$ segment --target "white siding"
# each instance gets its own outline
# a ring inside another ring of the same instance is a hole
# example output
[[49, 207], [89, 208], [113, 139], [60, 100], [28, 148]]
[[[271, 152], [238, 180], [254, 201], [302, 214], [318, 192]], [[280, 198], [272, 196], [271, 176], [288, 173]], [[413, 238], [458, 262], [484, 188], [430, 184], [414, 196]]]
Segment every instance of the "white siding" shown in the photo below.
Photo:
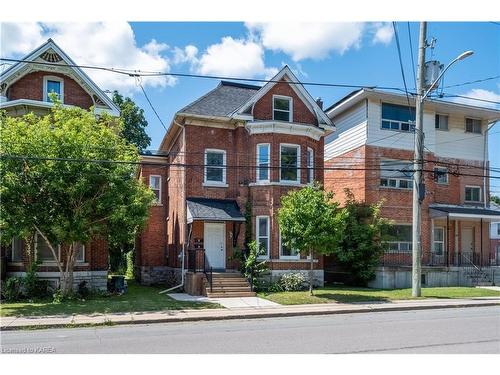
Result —
[[329, 135], [325, 139], [325, 152], [324, 159], [328, 160], [334, 157], [361, 146], [366, 143], [367, 137], [367, 132], [366, 128], [367, 124], [366, 117], [366, 101], [362, 101], [362, 102], [333, 119], [333, 121], [336, 127], [336, 131]]

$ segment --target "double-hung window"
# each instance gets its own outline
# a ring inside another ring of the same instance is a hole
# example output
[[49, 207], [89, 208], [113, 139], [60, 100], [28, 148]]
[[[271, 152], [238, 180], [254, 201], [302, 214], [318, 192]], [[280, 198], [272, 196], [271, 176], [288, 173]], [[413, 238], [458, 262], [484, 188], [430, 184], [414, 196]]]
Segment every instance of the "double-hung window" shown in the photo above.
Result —
[[63, 100], [63, 80], [57, 77], [47, 76], [48, 77], [44, 77], [44, 100], [48, 102], [52, 102], [51, 95], [51, 94], [55, 94], [58, 100], [62, 102]]
[[300, 146], [296, 145], [280, 144], [280, 181], [285, 182], [293, 182], [300, 183]]
[[470, 118], [466, 118], [465, 121], [465, 132], [467, 132], [481, 134], [481, 120], [477, 119]]
[[284, 96], [273, 96], [273, 120], [292, 122], [293, 120], [292, 112], [293, 114], [292, 107], [292, 98]]
[[205, 171], [204, 175], [206, 184], [219, 185], [226, 185], [226, 151], [222, 150], [212, 149], [207, 149], [205, 152]]
[[448, 115], [436, 114], [435, 117], [435, 129], [444, 130], [448, 130]]
[[414, 163], [400, 160], [382, 159], [380, 162], [380, 186], [383, 187], [403, 189], [412, 189], [413, 168], [413, 164]]
[[437, 255], [442, 255], [444, 250], [445, 240], [445, 234], [444, 227], [434, 227], [434, 235], [433, 243], [434, 241], [433, 252]]
[[282, 237], [280, 232], [280, 258], [283, 259], [299, 259], [300, 255], [299, 251], [290, 246], [288, 246], [283, 242]]
[[268, 258], [269, 254], [270, 244], [270, 220], [269, 216], [256, 216], [256, 236], [257, 242], [259, 246], [259, 257]]
[[150, 175], [149, 180], [149, 184], [150, 188], [154, 193], [156, 198], [155, 201], [156, 204], [161, 204], [161, 176], [157, 175]]
[[434, 178], [437, 184], [448, 184], [448, 172], [446, 167], [434, 167]]
[[314, 179], [314, 152], [312, 148], [307, 148], [307, 183], [313, 183]]
[[394, 225], [389, 228], [388, 239], [387, 243], [390, 251], [395, 252], [412, 252], [412, 225]]
[[270, 144], [257, 144], [257, 159], [256, 180], [262, 182], [264, 181], [269, 182], [270, 180]]
[[385, 130], [390, 130], [410, 132], [414, 130], [412, 125], [415, 121], [415, 109], [412, 107], [398, 105], [386, 103], [382, 103], [382, 115], [381, 128]]
[[466, 186], [465, 189], [465, 201], [468, 202], [480, 202], [481, 200], [481, 188], [476, 186]]
[[8, 247], [7, 250], [7, 257], [9, 262], [18, 263], [18, 262], [22, 262], [23, 258], [23, 254], [24, 242], [21, 238], [16, 237], [12, 239], [9, 249]]
[[81, 263], [85, 262], [85, 245], [79, 242], [76, 242], [72, 245], [74, 246], [74, 250], [76, 254], [76, 258], [75, 258], [77, 263]]
[[[50, 248], [49, 245], [42, 236], [36, 234], [35, 239], [36, 259], [42, 262], [54, 262], [56, 261]], [[59, 251], [60, 253], [60, 247], [57, 245], [53, 245], [59, 260], [60, 256]]]

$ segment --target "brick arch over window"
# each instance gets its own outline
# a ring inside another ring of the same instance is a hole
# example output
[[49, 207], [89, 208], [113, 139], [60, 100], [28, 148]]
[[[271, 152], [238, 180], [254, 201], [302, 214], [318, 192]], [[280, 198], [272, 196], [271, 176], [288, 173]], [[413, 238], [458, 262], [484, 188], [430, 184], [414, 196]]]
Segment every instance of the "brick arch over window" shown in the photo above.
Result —
[[59, 73], [39, 71], [27, 74], [15, 82], [8, 88], [7, 95], [9, 100], [26, 99], [41, 101], [45, 100], [43, 91], [44, 83], [44, 76], [53, 76], [58, 77], [64, 80], [64, 104], [77, 106], [88, 110], [93, 104], [91, 96], [74, 80], [68, 76]]
[[255, 103], [253, 110], [253, 115], [255, 120], [273, 120], [273, 95], [278, 95], [291, 97], [293, 100], [293, 123], [301, 123], [314, 125], [318, 124], [316, 117], [309, 109], [295, 92], [291, 85], [282, 79], [280, 82], [275, 85], [261, 98]]

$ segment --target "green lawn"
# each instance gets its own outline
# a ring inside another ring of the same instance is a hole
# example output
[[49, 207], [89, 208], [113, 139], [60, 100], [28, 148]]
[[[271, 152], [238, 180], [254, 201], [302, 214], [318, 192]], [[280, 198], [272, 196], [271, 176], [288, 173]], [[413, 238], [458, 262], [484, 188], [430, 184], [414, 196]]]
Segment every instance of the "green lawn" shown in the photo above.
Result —
[[[337, 286], [331, 286], [314, 290], [314, 296], [310, 296], [308, 291], [294, 292], [259, 293], [260, 297], [285, 305], [327, 303], [338, 302], [345, 303], [379, 301], [385, 301], [405, 299], [412, 299], [411, 294], [411, 289], [404, 289], [386, 290], [366, 288], [361, 288]], [[440, 288], [422, 288], [422, 298], [450, 298], [487, 297], [500, 297], [500, 292], [486, 289], [466, 287], [444, 287]]]
[[128, 292], [121, 296], [97, 297], [86, 300], [77, 300], [67, 301], [57, 304], [50, 301], [10, 303], [1, 303], [0, 316], [30, 316], [53, 315], [87, 314], [102, 313], [125, 312], [160, 311], [164, 310], [197, 309], [215, 308], [220, 307], [218, 304], [191, 302], [183, 302], [177, 301], [163, 294], [157, 294], [163, 288], [142, 286], [130, 281], [128, 283]]

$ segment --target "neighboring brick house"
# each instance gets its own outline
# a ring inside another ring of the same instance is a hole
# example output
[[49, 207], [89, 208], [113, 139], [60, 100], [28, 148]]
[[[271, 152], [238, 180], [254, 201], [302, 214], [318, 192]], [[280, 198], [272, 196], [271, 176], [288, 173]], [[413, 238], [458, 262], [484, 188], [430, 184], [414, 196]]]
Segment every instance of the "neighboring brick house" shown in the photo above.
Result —
[[[47, 42], [22, 59], [27, 62], [20, 62], [11, 66], [0, 75], [0, 110], [5, 110], [8, 116], [19, 116], [32, 112], [41, 115], [48, 113], [53, 104], [48, 95], [51, 91], [55, 93], [64, 106], [75, 106], [87, 109], [94, 107], [94, 111], [97, 115], [106, 112], [114, 116], [119, 116], [119, 110], [101, 89], [78, 67], [74, 67], [75, 64], [50, 38]], [[106, 288], [108, 261], [107, 244], [102, 240], [95, 240], [85, 244], [79, 244], [79, 250], [74, 274], [75, 284], [84, 279], [88, 281], [91, 287]], [[7, 276], [24, 276], [28, 261], [24, 240], [14, 239], [11, 245], [2, 248], [2, 259], [7, 259]], [[57, 286], [59, 279], [59, 272], [48, 247], [42, 239], [35, 236], [34, 242], [36, 258], [41, 261], [38, 274], [40, 278], [50, 280]]]
[[[245, 209], [251, 209], [251, 235], [266, 248], [265, 258], [274, 277], [290, 270], [308, 271], [309, 261], [294, 250], [281, 245], [277, 217], [281, 196], [289, 191], [323, 179], [323, 164], [324, 136], [334, 129], [331, 121], [295, 77], [288, 67], [284, 67], [271, 81], [262, 87], [223, 81], [214, 89], [177, 112], [160, 146], [160, 153], [166, 156], [146, 156], [140, 172], [142, 177], [157, 193], [160, 198], [157, 206], [152, 208], [149, 223], [137, 241], [137, 265], [141, 281], [145, 283], [164, 281], [172, 270], [180, 270], [182, 252], [195, 254], [194, 249], [203, 249], [210, 266], [217, 271], [235, 270], [238, 266], [233, 257], [235, 248], [243, 249], [245, 233]], [[315, 276], [318, 284], [323, 284], [323, 263], [321, 258], [315, 261]]]
[[[489, 208], [489, 178], [481, 177], [488, 174], [487, 130], [489, 126], [500, 119], [500, 111], [437, 100], [427, 100], [425, 104], [423, 130], [425, 134], [424, 174], [425, 186], [425, 198], [422, 205], [422, 228], [421, 232], [423, 275], [422, 280], [424, 285], [459, 285], [493, 281], [492, 256], [489, 239], [489, 222], [500, 219], [500, 212]], [[389, 251], [383, 257], [381, 266], [372, 285], [382, 287], [410, 287], [412, 204], [412, 162], [414, 155], [414, 133], [412, 123], [415, 119], [415, 109], [408, 106], [407, 96], [370, 89], [361, 89], [350, 94], [325, 110], [337, 127], [337, 131], [325, 138], [325, 188], [334, 192], [339, 201], [345, 200], [344, 189], [350, 187], [356, 198], [371, 204], [383, 200], [381, 215], [394, 221], [395, 227]], [[329, 268], [331, 260], [327, 258], [325, 268]]]

